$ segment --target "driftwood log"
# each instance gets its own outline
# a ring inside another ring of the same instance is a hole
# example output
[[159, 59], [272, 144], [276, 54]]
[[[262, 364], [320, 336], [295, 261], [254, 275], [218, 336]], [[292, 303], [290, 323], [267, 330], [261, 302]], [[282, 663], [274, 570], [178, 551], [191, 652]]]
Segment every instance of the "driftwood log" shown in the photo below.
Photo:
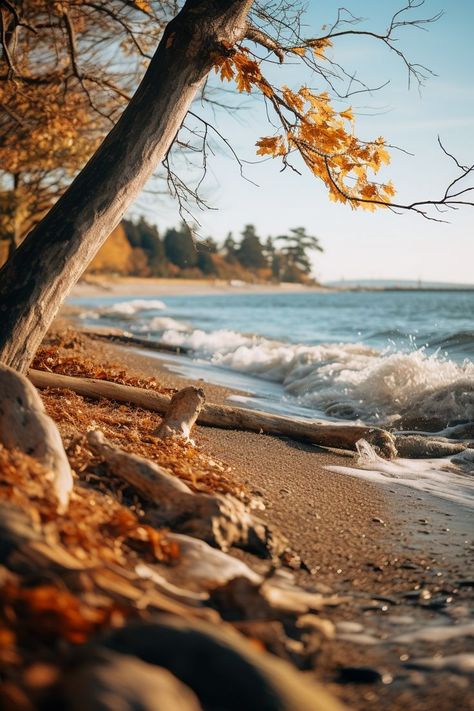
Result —
[[444, 440], [436, 439], [435, 437], [416, 435], [397, 435], [395, 438], [397, 452], [400, 457], [416, 459], [449, 457], [460, 453], [467, 449], [468, 445], [464, 443], [454, 443]]
[[125, 480], [140, 492], [151, 506], [146, 518], [155, 526], [170, 526], [184, 533], [204, 540], [225, 550], [235, 545], [267, 557], [277, 558], [287, 552], [287, 542], [282, 536], [252, 514], [244, 503], [231, 496], [196, 494], [182, 481], [170, 475], [156, 464], [144, 458], [126, 452], [108, 442], [101, 431], [95, 430], [87, 434], [88, 446], [95, 455], [100, 457], [115, 475]]
[[[368, 441], [380, 455], [389, 459], [396, 456], [396, 450], [392, 436], [381, 428], [315, 422], [275, 415], [250, 409], [231, 407], [205, 403], [197, 419], [198, 424], [227, 429], [244, 430], [285, 437], [321, 446], [355, 451], [357, 442], [361, 439]], [[66, 388], [90, 398], [105, 398], [136, 405], [143, 408], [163, 413], [168, 410], [170, 402], [169, 397], [156, 392], [135, 387], [122, 385], [102, 380], [74, 377], [30, 369], [29, 378], [37, 388]]]
[[0, 442], [8, 449], [18, 449], [36, 459], [51, 472], [52, 487], [60, 510], [64, 511], [67, 506], [73, 486], [73, 480], [70, 467], [57, 426], [45, 411], [44, 405], [38, 392], [28, 379], [11, 368], [0, 363]]
[[191, 430], [205, 402], [204, 390], [191, 386], [182, 389], [173, 395], [164, 416], [156, 435], [162, 439], [175, 436], [182, 437], [188, 442]]

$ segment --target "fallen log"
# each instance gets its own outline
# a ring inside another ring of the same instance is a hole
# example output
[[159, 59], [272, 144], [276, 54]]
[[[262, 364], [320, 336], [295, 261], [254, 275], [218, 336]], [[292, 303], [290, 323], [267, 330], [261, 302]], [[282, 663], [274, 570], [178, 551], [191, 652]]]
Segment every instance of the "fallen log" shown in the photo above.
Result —
[[131, 336], [122, 333], [114, 332], [109, 328], [103, 332], [93, 331], [84, 328], [83, 331], [87, 336], [95, 340], [100, 340], [130, 346], [135, 346], [155, 351], [172, 353], [177, 354], [187, 354], [192, 350], [185, 346], [177, 346], [159, 341]]
[[[244, 430], [284, 437], [321, 446], [356, 451], [356, 444], [361, 439], [368, 441], [380, 455], [388, 459], [394, 458], [397, 454], [393, 438], [387, 431], [379, 428], [354, 425], [340, 425], [286, 417], [249, 409], [232, 407], [207, 403], [203, 407], [197, 419], [198, 424], [225, 429]], [[104, 398], [128, 403], [163, 414], [169, 409], [170, 398], [157, 392], [100, 380], [68, 376], [30, 369], [29, 378], [37, 388], [63, 388], [72, 390], [84, 396], [96, 399]]]
[[468, 445], [463, 443], [452, 443], [445, 440], [438, 440], [430, 436], [410, 435], [396, 435], [395, 439], [397, 451], [400, 457], [416, 459], [419, 458], [443, 458], [458, 454], [466, 450]]
[[286, 539], [251, 513], [244, 503], [229, 495], [195, 493], [183, 482], [164, 471], [159, 465], [142, 457], [128, 453], [107, 441], [100, 430], [92, 430], [87, 433], [88, 446], [95, 455], [103, 459], [104, 463], [117, 476], [125, 480], [141, 493], [150, 506], [146, 519], [158, 527], [166, 525], [195, 537], [203, 539], [225, 551], [234, 545], [266, 557], [277, 559], [288, 551]]
[[220, 709], [227, 711], [241, 711], [245, 709], [256, 709], [263, 711], [342, 711], [347, 708], [307, 675], [298, 672], [288, 664], [270, 654], [255, 649], [240, 635], [228, 626], [222, 627], [192, 620], [181, 620], [170, 616], [158, 615], [153, 622], [135, 623], [113, 630], [101, 639], [102, 646], [117, 652], [137, 657], [147, 663], [166, 668], [194, 692], [205, 709]]

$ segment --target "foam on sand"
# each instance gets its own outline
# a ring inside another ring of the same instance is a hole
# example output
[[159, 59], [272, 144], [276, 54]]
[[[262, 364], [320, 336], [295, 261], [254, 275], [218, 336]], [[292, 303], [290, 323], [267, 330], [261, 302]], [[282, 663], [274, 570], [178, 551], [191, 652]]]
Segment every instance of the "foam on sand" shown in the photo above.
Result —
[[459, 503], [470, 508], [474, 508], [474, 461], [471, 462], [471, 470], [468, 474], [465, 468], [459, 469], [456, 462], [459, 455], [450, 458], [432, 459], [408, 459], [400, 458], [392, 461], [388, 461], [378, 456], [370, 444], [363, 440], [358, 443], [359, 456], [357, 462], [357, 467], [326, 466], [328, 470], [338, 473], [351, 475], [385, 485], [402, 485]]

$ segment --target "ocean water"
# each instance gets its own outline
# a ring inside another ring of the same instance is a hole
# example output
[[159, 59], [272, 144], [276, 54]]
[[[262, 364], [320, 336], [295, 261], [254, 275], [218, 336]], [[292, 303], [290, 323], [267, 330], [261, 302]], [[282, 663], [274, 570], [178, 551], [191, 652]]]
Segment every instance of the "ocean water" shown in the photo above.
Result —
[[[188, 355], [166, 357], [172, 368], [184, 374], [239, 388], [251, 393], [251, 398], [237, 397], [240, 402], [263, 409], [302, 417], [365, 423], [400, 429], [405, 421], [432, 420], [431, 429], [440, 430], [474, 420], [474, 292], [365, 292], [245, 294], [236, 289], [236, 293], [194, 296], [165, 296], [161, 299], [128, 299], [107, 297], [72, 299], [73, 303], [81, 307], [83, 320], [89, 324], [112, 325], [134, 335], [189, 349]], [[428, 477], [422, 474], [419, 463], [409, 472], [399, 465], [396, 472], [379, 472], [380, 477], [409, 481], [432, 480], [440, 480], [440, 495], [452, 499], [452, 489], [460, 490], [459, 476], [468, 481], [461, 500], [474, 503], [474, 471], [443, 460], [439, 466], [427, 464]], [[360, 464], [374, 475], [366, 456]], [[444, 495], [451, 472], [454, 476], [452, 485], [448, 482], [449, 496]]]

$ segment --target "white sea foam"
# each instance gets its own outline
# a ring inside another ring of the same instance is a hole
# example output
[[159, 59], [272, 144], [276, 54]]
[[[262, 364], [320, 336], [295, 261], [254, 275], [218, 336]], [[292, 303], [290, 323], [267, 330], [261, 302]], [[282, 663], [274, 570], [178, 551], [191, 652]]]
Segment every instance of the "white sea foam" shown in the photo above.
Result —
[[191, 327], [186, 323], [177, 321], [170, 317], [158, 316], [144, 322], [140, 322], [134, 327], [134, 331], [141, 332], [149, 332], [162, 333], [170, 331], [173, 332], [187, 332], [191, 331]]
[[377, 455], [371, 445], [362, 440], [358, 444], [359, 457], [357, 462], [358, 468], [331, 465], [326, 467], [330, 471], [350, 475], [393, 487], [394, 484], [400, 485], [429, 493], [435, 496], [456, 502], [470, 508], [474, 508], [474, 477], [459, 471], [455, 461], [457, 457], [432, 459], [410, 459], [400, 458], [389, 462]]
[[287, 344], [255, 336], [248, 336], [229, 330], [209, 332], [197, 330], [187, 333], [169, 330], [162, 337], [170, 344], [187, 347], [216, 364], [281, 383], [286, 393], [295, 398], [300, 404], [323, 412], [332, 417], [388, 424], [395, 421], [400, 414], [409, 413], [411, 417], [441, 417], [446, 423], [457, 420], [474, 420], [474, 364], [467, 361], [461, 364], [418, 350], [410, 352], [382, 352], [362, 344], [324, 344], [315, 346]]
[[137, 312], [156, 310], [163, 310], [167, 308], [165, 304], [161, 300], [151, 299], [133, 299], [135, 300], [126, 301], [113, 304], [103, 307], [99, 311], [100, 314], [108, 317], [124, 318], [122, 317], [133, 317]]

